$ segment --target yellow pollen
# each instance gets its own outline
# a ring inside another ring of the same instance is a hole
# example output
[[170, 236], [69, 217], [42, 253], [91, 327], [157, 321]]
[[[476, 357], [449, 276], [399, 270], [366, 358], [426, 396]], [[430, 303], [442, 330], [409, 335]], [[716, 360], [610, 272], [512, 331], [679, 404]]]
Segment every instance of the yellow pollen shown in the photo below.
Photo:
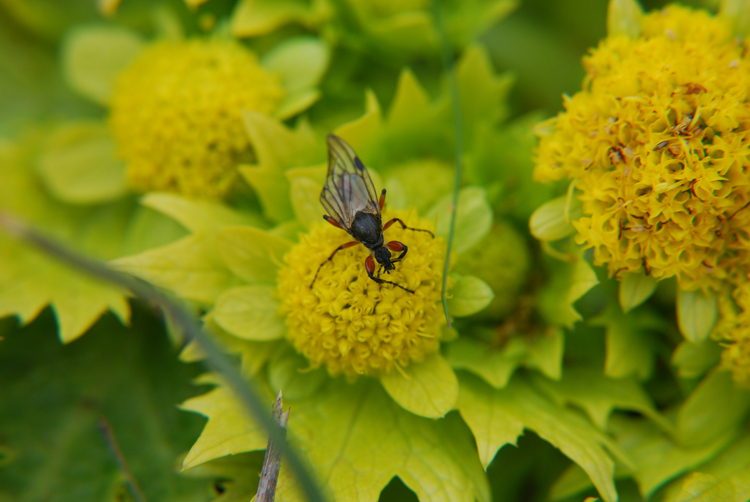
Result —
[[279, 77], [266, 72], [259, 64], [255, 55], [234, 40], [196, 39], [186, 41], [157, 43], [149, 47], [118, 79], [111, 103], [110, 127], [117, 143], [118, 153], [128, 164], [128, 180], [136, 191], [171, 191], [193, 196], [220, 198], [227, 194], [236, 180], [236, 164], [253, 160], [253, 153], [242, 124], [241, 113], [244, 109], [268, 114], [274, 111], [284, 94]]
[[[298, 352], [304, 355], [313, 367], [325, 365], [331, 375], [344, 374], [351, 379], [359, 375], [376, 376], [407, 367], [411, 361], [420, 361], [428, 354], [438, 350], [440, 328], [445, 322], [440, 304], [445, 247], [445, 240], [423, 232], [404, 230], [396, 223], [384, 232], [386, 242], [396, 239], [409, 247], [403, 261], [395, 263], [395, 269], [388, 274], [382, 272], [379, 276], [416, 292], [410, 293], [390, 284], [378, 284], [369, 278], [364, 268], [370, 250], [361, 245], [339, 251], [334, 258], [323, 266], [312, 289], [311, 284], [317, 269], [338, 246], [353, 240], [347, 233], [322, 221], [301, 236], [300, 242], [286, 256], [279, 277], [277, 293], [281, 301], [280, 311], [286, 318], [288, 337]], [[383, 222], [399, 216], [410, 227], [434, 230], [434, 225], [417, 217], [413, 211], [390, 211], [386, 209], [383, 214]], [[391, 251], [392, 260], [400, 253]]]

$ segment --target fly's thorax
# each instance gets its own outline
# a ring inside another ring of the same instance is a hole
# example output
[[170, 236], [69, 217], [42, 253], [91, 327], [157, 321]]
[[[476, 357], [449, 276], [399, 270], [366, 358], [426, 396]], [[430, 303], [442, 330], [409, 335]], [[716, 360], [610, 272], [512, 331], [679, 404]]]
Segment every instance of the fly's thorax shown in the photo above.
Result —
[[355, 216], [351, 226], [350, 233], [355, 239], [371, 250], [383, 247], [384, 240], [382, 226], [382, 221], [380, 215], [376, 215], [360, 211]]

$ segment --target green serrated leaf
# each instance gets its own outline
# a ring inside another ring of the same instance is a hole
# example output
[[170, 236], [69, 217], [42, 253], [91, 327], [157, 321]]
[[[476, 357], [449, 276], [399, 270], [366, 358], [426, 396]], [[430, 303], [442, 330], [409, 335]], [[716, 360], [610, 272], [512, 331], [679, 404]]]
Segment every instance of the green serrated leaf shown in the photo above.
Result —
[[551, 398], [560, 404], [572, 403], [582, 408], [597, 427], [606, 430], [610, 414], [616, 409], [636, 411], [648, 417], [666, 431], [672, 431], [672, 426], [656, 409], [647, 394], [634, 378], [620, 379], [616, 380], [605, 377], [599, 370], [579, 368], [567, 368], [562, 380], [556, 381], [549, 380], [539, 376], [532, 376], [532, 380], [536, 386], [546, 391]]
[[265, 216], [276, 222], [286, 221], [294, 217], [289, 192], [289, 184], [284, 172], [288, 168], [313, 164], [324, 159], [323, 151], [324, 143], [312, 130], [307, 122], [299, 121], [296, 129], [289, 129], [279, 120], [257, 112], [244, 112], [243, 121], [258, 162], [254, 165], [247, 165], [237, 168], [240, 173], [255, 191], [263, 207]]
[[73, 344], [62, 346], [56, 336], [55, 321], [48, 311], [32, 324], [22, 329], [2, 330], [3, 341], [0, 353], [0, 417], [1, 451], [11, 454], [3, 458], [0, 470], [0, 499], [11, 501], [55, 500], [61, 502], [125, 499], [127, 491], [122, 474], [100, 428], [100, 420], [105, 419], [146, 499], [168, 502], [209, 502], [211, 483], [210, 479], [188, 479], [175, 472], [174, 464], [200, 432], [202, 419], [176, 410], [174, 404], [195, 394], [197, 389], [190, 382], [199, 368], [178, 361], [158, 319], [144, 310], [136, 310], [132, 328], [126, 328], [112, 316], [105, 316], [82, 338]]
[[641, 32], [640, 20], [643, 13], [642, 8], [636, 0], [610, 0], [607, 15], [607, 32], [609, 36], [625, 35], [631, 38], [635, 38], [639, 36]]
[[117, 78], [139, 54], [145, 44], [136, 32], [113, 25], [84, 25], [74, 29], [63, 39], [62, 52], [62, 71], [69, 85], [83, 95], [100, 104], [107, 104], [111, 96]]
[[468, 275], [465, 275], [460, 277], [454, 286], [451, 291], [451, 297], [448, 301], [448, 307], [452, 316], [457, 317], [465, 317], [476, 313], [488, 306], [494, 297], [494, 293], [489, 285], [477, 277]]
[[633, 376], [641, 380], [647, 379], [653, 371], [655, 345], [653, 341], [653, 334], [649, 331], [664, 329], [663, 321], [655, 318], [648, 312], [641, 313], [637, 312], [625, 315], [616, 307], [610, 307], [604, 315], [595, 321], [594, 325], [604, 326], [606, 330], [606, 344], [605, 375], [611, 378], [627, 378]]
[[562, 375], [562, 368], [564, 349], [565, 336], [562, 329], [554, 329], [526, 343], [528, 355], [524, 363], [525, 367], [538, 370], [548, 377], [554, 380], [559, 380]]
[[619, 287], [619, 300], [622, 310], [626, 313], [639, 305], [648, 299], [655, 291], [658, 281], [654, 278], [642, 272], [636, 272], [634, 273], [627, 273], [622, 277]]
[[495, 388], [502, 388], [506, 386], [512, 375], [527, 355], [526, 347], [522, 340], [514, 339], [500, 350], [493, 350], [477, 341], [467, 338], [459, 338], [455, 342], [448, 344], [446, 354], [447, 361], [455, 369], [462, 369], [467, 370], [479, 376]]
[[683, 404], [677, 415], [677, 436], [682, 444], [700, 446], [712, 441], [717, 437], [735, 429], [746, 420], [747, 414], [750, 409], [750, 391], [738, 387], [732, 380], [731, 373], [717, 370], [706, 376], [703, 380]]
[[590, 289], [599, 283], [595, 273], [589, 264], [582, 257], [578, 257], [574, 263], [560, 262], [555, 261], [550, 271], [550, 280], [541, 290], [538, 296], [540, 310], [546, 322], [552, 325], [560, 325], [572, 328], [575, 323], [581, 319], [581, 315], [575, 310], [573, 304]]
[[234, 279], [216, 250], [215, 240], [205, 234], [192, 234], [173, 243], [132, 256], [120, 258], [110, 263], [114, 268], [140, 277], [158, 286], [172, 291], [183, 298], [211, 304], [224, 291], [232, 285]]
[[249, 226], [236, 226], [222, 229], [216, 236], [217, 244], [221, 256], [231, 271], [237, 276], [251, 283], [275, 284], [278, 267], [282, 262], [284, 256], [291, 246], [291, 242], [261, 229]]
[[682, 490], [676, 497], [675, 502], [745, 502], [750, 499], [750, 467], [745, 472], [727, 479], [722, 479], [709, 474], [697, 473], [692, 474], [685, 482]]
[[143, 196], [141, 204], [171, 217], [192, 233], [213, 232], [227, 226], [236, 225], [244, 225], [263, 226], [262, 219], [256, 215], [245, 213], [240, 213], [223, 204], [212, 201], [192, 199], [178, 194], [152, 192]]
[[[238, 453], [265, 449], [268, 441], [267, 435], [250, 421], [245, 410], [226, 387], [220, 386], [203, 395], [188, 400], [179, 405], [182, 409], [204, 415], [208, 420], [200, 436], [183, 461], [183, 469], [188, 469], [213, 459]], [[271, 403], [275, 398], [264, 388], [266, 401]]]
[[[313, 396], [294, 402], [289, 416], [288, 439], [307, 459], [312, 472], [332, 501], [350, 499], [353, 488], [361, 500], [374, 500], [393, 477], [397, 476], [423, 500], [454, 502], [490, 502], [490, 493], [486, 478], [473, 446], [470, 433], [454, 413], [441, 420], [424, 419], [408, 412], [395, 403], [376, 382], [363, 378], [354, 384], [329, 379], [327, 385]], [[243, 449], [264, 449], [266, 440], [238, 409], [239, 404], [226, 394], [221, 396], [213, 390], [204, 401], [189, 400], [190, 409], [201, 409], [210, 417], [204, 433], [190, 452], [186, 465], [192, 466]], [[283, 466], [275, 498], [280, 502], [300, 499], [301, 495], [295, 489], [295, 481]]]
[[713, 457], [730, 443], [737, 435], [736, 431], [726, 432], [703, 445], [694, 447], [682, 446], [651, 421], [614, 414], [610, 419], [610, 428], [619, 443], [633, 464], [633, 474], [643, 498], [648, 498], [663, 484], [674, 477], [697, 467]]
[[498, 449], [508, 442], [514, 444], [516, 438], [524, 428], [534, 430], [538, 435], [558, 448], [587, 472], [605, 501], [610, 502], [617, 500], [617, 493], [613, 482], [614, 462], [601, 445], [606, 445], [611, 450], [618, 450], [601, 432], [579, 415], [564, 407], [558, 406], [537, 391], [532, 385], [522, 378], [516, 377], [503, 389], [497, 390], [469, 375], [460, 375], [460, 392], [458, 406], [461, 415], [474, 433], [483, 463], [487, 465]]
[[458, 383], [454, 372], [442, 355], [438, 354], [430, 354], [423, 362], [413, 363], [405, 369], [406, 377], [396, 370], [387, 375], [381, 376], [380, 380], [384, 388], [393, 399], [405, 409], [417, 415], [429, 418], [437, 418], [445, 416], [455, 405], [458, 394]]
[[286, 332], [286, 327], [283, 319], [278, 313], [279, 302], [273, 296], [274, 287], [265, 285], [250, 285], [248, 286], [240, 286], [228, 289], [218, 297], [214, 308], [210, 313], [211, 318], [222, 328], [232, 335], [248, 340], [257, 341], [268, 341], [282, 338]]
[[[461, 190], [459, 194], [458, 210], [456, 216], [456, 221], [453, 251], [459, 254], [469, 249], [480, 242], [490, 230], [493, 218], [492, 211], [486, 199], [485, 191], [478, 187], [468, 187]], [[448, 236], [453, 203], [453, 194], [447, 194], [430, 209], [425, 216], [428, 219], [438, 218], [436, 234], [444, 237]]]
[[50, 137], [39, 160], [39, 174], [47, 187], [53, 195], [62, 201], [74, 204], [89, 204], [105, 202], [119, 198], [128, 192], [125, 176], [126, 164], [117, 157], [115, 152], [116, 146], [105, 122], [81, 122], [67, 124], [58, 128]]
[[677, 308], [678, 326], [685, 339], [694, 343], [699, 343], [707, 338], [714, 326], [718, 315], [718, 304], [716, 296], [712, 293], [705, 293], [701, 291], [685, 291], [679, 290], [677, 296]]

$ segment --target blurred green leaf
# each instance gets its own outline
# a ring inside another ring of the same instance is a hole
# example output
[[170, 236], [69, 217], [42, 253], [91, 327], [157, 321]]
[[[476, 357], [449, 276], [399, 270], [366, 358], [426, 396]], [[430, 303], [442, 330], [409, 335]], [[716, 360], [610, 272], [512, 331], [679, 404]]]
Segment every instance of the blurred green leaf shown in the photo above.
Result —
[[718, 304], [716, 296], [712, 293], [705, 293], [699, 290], [693, 291], [687, 291], [679, 290], [677, 296], [677, 314], [678, 324], [680, 331], [687, 340], [696, 343], [700, 342], [708, 337], [716, 321], [718, 314]]
[[283, 261], [283, 257], [292, 245], [292, 242], [277, 236], [267, 231], [250, 226], [234, 226], [225, 228], [217, 233], [216, 240], [217, 252], [232, 272], [238, 277], [248, 282], [275, 285], [278, 268]]
[[638, 484], [643, 497], [648, 498], [660, 487], [669, 480], [699, 466], [716, 455], [735, 439], [738, 431], [728, 431], [699, 447], [682, 446], [651, 421], [619, 415], [613, 415], [610, 420], [610, 428], [617, 439], [618, 444], [623, 448], [633, 464], [632, 474]]
[[610, 0], [607, 16], [607, 28], [608, 36], [624, 35], [634, 39], [639, 36], [641, 31], [640, 19], [643, 14], [643, 10], [637, 0]]
[[571, 222], [576, 220], [582, 216], [582, 204], [576, 197], [572, 198], [568, 204], [569, 196], [562, 196], [547, 202], [536, 210], [531, 216], [529, 223], [530, 230], [533, 236], [540, 240], [547, 241], [554, 241], [572, 235], [576, 232]]
[[63, 74], [68, 84], [82, 95], [102, 105], [107, 105], [114, 90], [116, 80], [138, 55], [145, 44], [136, 32], [113, 25], [79, 25], [67, 33], [62, 43], [61, 61]]
[[734, 31], [737, 36], [746, 37], [750, 32], [750, 3], [746, 0], [721, 0], [719, 12], [722, 17], [730, 18], [734, 25]]
[[269, 341], [283, 337], [286, 332], [286, 327], [283, 319], [278, 313], [279, 301], [273, 297], [273, 287], [265, 285], [250, 285], [231, 288], [224, 291], [217, 299], [214, 307], [210, 314], [212, 318], [221, 328], [238, 337], [249, 340], [258, 341]]
[[717, 370], [706, 376], [681, 406], [677, 416], [677, 436], [681, 444], [689, 446], [701, 446], [714, 440], [734, 430], [747, 420], [747, 414], [750, 409], [750, 391], [739, 387], [734, 383], [730, 372]]
[[39, 159], [39, 174], [47, 187], [54, 196], [64, 202], [75, 204], [95, 204], [117, 199], [125, 195], [128, 191], [125, 174], [126, 164], [116, 156], [116, 145], [105, 122], [78, 122], [61, 125], [52, 133]]
[[273, 394], [283, 391], [283, 400], [293, 401], [307, 398], [313, 396], [328, 379], [328, 373], [324, 368], [310, 369], [310, 362], [303, 356], [295, 352], [291, 346], [286, 345], [283, 350], [279, 350], [269, 365], [268, 382]]
[[619, 291], [619, 301], [622, 309], [625, 314], [645, 301], [652, 295], [656, 288], [658, 281], [642, 272], [634, 272], [624, 274], [620, 282]]
[[451, 297], [448, 301], [449, 310], [452, 315], [456, 317], [467, 317], [480, 311], [490, 304], [494, 296], [492, 289], [483, 281], [476, 276], [465, 275], [460, 277], [451, 290]]
[[671, 363], [677, 367], [678, 375], [683, 378], [694, 378], [702, 376], [705, 372], [719, 363], [722, 348], [715, 341], [710, 339], [706, 339], [696, 344], [688, 341], [684, 341], [680, 343], [673, 353]]
[[548, 283], [544, 285], [538, 294], [539, 308], [547, 323], [553, 325], [561, 325], [570, 328], [578, 321], [582, 319], [581, 315], [574, 309], [573, 304], [591, 289], [599, 283], [595, 273], [588, 262], [581, 257], [577, 257], [575, 263], [555, 262], [550, 272], [551, 277]]
[[[478, 187], [468, 187], [461, 190], [457, 209], [453, 251], [459, 254], [469, 249], [480, 242], [491, 228], [493, 216], [492, 211], [487, 202], [485, 191]], [[428, 211], [424, 218], [431, 219], [438, 218], [436, 234], [444, 237], [448, 234], [453, 203], [453, 194], [447, 194]]]
[[210, 481], [206, 479], [188, 479], [176, 473], [175, 464], [200, 431], [201, 419], [178, 411], [174, 405], [197, 392], [190, 382], [198, 368], [178, 362], [158, 320], [136, 309], [132, 328], [124, 328], [113, 316], [106, 316], [75, 344], [62, 346], [55, 336], [54, 320], [47, 312], [28, 327], [4, 333], [3, 349], [0, 353], [0, 385], [3, 390], [0, 400], [0, 435], [4, 449], [10, 453], [0, 469], [0, 500], [52, 501], [115, 500], [127, 493], [123, 477], [96, 423], [101, 416], [108, 421], [125, 459], [148, 500], [200, 502], [210, 499]]
[[279, 75], [287, 92], [294, 92], [306, 88], [317, 86], [328, 67], [330, 59], [330, 51], [327, 44], [319, 38], [306, 36], [302, 37], [287, 38], [262, 56], [262, 63], [264, 68]]

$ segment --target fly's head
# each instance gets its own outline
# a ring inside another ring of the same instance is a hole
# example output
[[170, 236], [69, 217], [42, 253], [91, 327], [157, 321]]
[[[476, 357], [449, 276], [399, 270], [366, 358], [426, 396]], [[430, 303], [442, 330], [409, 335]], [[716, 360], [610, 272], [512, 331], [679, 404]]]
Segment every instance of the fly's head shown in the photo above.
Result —
[[395, 265], [391, 261], [391, 255], [389, 250], [384, 246], [375, 249], [373, 252], [374, 257], [378, 263], [382, 266], [384, 271], [387, 273], [395, 269]]

